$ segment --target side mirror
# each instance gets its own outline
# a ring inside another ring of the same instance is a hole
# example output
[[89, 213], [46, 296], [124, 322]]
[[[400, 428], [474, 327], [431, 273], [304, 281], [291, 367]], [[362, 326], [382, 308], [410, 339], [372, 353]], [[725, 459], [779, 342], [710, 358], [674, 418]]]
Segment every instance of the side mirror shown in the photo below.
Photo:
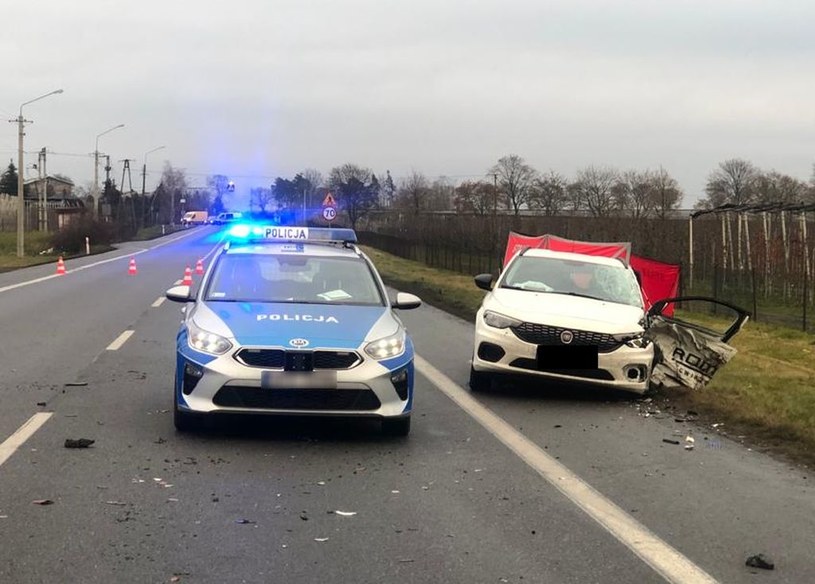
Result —
[[493, 275], [489, 273], [481, 274], [474, 277], [474, 281], [477, 287], [484, 290], [489, 291], [492, 289]]
[[166, 298], [171, 301], [185, 303], [195, 301], [190, 296], [190, 286], [184, 285], [179, 285], [168, 289], [165, 293]]
[[402, 292], [398, 292], [396, 296], [395, 302], [392, 303], [392, 308], [405, 310], [417, 308], [421, 306], [422, 302], [420, 298], [413, 294]]

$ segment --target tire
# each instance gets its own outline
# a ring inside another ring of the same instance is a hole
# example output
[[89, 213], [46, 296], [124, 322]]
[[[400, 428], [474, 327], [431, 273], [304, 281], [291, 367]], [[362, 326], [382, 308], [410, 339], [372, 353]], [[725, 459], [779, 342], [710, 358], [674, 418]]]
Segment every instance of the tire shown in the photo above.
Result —
[[385, 435], [389, 436], [404, 437], [409, 434], [411, 425], [411, 417], [403, 417], [401, 418], [387, 418], [382, 420], [382, 430]]
[[483, 372], [478, 372], [471, 366], [469, 382], [470, 389], [474, 392], [480, 392], [490, 390], [493, 382], [490, 374]]

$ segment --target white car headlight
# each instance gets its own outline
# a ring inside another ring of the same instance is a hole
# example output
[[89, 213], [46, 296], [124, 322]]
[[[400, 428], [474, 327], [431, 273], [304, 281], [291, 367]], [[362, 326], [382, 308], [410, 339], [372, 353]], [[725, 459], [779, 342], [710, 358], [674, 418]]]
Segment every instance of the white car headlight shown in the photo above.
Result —
[[489, 326], [496, 328], [503, 329], [521, 325], [522, 321], [488, 310], [483, 313], [484, 322]]
[[636, 333], [625, 333], [613, 335], [614, 339], [619, 343], [623, 343], [627, 346], [633, 348], [645, 348], [650, 344], [650, 340], [646, 339], [643, 332], [638, 332]]
[[394, 334], [371, 342], [366, 345], [364, 350], [368, 355], [377, 360], [381, 360], [398, 356], [404, 352], [405, 348], [406, 335], [403, 329]]
[[201, 329], [191, 322], [187, 322], [188, 334], [188, 340], [190, 347], [200, 351], [212, 354], [219, 355], [226, 353], [232, 346], [228, 340], [221, 336]]

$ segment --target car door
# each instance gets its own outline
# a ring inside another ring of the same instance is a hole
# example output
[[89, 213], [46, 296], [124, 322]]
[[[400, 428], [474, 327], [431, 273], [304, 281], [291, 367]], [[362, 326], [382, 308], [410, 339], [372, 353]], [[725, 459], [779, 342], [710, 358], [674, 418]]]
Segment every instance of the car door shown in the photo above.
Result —
[[703, 296], [686, 296], [664, 299], [657, 302], [647, 311], [645, 336], [655, 344], [655, 359], [651, 377], [651, 387], [687, 387], [693, 389], [704, 387], [721, 367], [731, 360], [736, 353], [736, 349], [727, 343], [740, 331], [750, 315], [746, 310], [729, 303]]

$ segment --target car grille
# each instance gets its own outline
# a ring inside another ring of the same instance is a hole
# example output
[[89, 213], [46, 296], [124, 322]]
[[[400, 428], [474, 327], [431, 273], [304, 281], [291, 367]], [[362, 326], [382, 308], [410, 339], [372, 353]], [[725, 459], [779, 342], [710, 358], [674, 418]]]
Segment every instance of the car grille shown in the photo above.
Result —
[[613, 336], [608, 334], [589, 331], [576, 330], [533, 323], [525, 322], [520, 325], [511, 329], [518, 338], [526, 342], [538, 345], [562, 345], [561, 332], [569, 330], [574, 336], [571, 345], [577, 345], [584, 346], [588, 345], [597, 346], [599, 352], [604, 353], [614, 351], [624, 344], [616, 340]]
[[261, 349], [243, 348], [234, 356], [238, 361], [248, 366], [269, 369], [286, 369], [287, 355], [310, 355], [311, 367], [304, 370], [319, 369], [328, 369], [339, 370], [350, 369], [362, 361], [357, 352], [349, 351], [320, 350], [311, 352], [305, 351], [287, 351], [283, 349]]
[[214, 404], [224, 407], [291, 410], [362, 411], [377, 410], [381, 404], [375, 393], [370, 390], [351, 389], [347, 390], [333, 389], [262, 389], [257, 387], [235, 386], [224, 386], [216, 394], [213, 400]]
[[523, 369], [546, 372], [561, 375], [579, 378], [601, 380], [613, 381], [614, 377], [609, 371], [602, 369], [568, 369], [548, 370], [539, 368], [535, 359], [519, 358], [511, 362], [510, 366]]

